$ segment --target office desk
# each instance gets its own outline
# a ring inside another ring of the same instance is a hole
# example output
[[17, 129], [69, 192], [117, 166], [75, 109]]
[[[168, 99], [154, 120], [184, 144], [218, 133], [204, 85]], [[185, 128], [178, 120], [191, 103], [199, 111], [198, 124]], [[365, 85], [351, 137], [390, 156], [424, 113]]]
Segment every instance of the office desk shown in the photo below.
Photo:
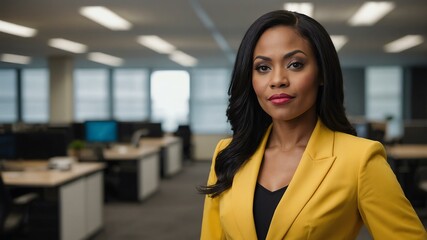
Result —
[[181, 138], [173, 136], [165, 136], [161, 138], [142, 138], [140, 142], [140, 146], [155, 146], [161, 148], [161, 177], [170, 177], [179, 172], [182, 168], [183, 159], [182, 146], [182, 142]]
[[2, 172], [3, 179], [6, 186], [11, 187], [23, 187], [28, 188], [39, 193], [40, 197], [33, 205], [30, 215], [30, 226], [29, 233], [32, 239], [73, 240], [86, 239], [101, 229], [103, 225], [103, 175], [102, 171], [105, 166], [101, 163], [75, 163], [69, 171], [48, 170], [47, 165], [47, 161], [11, 161], [7, 165], [24, 168], [24, 171], [10, 171]]
[[112, 195], [119, 198], [119, 200], [142, 201], [158, 190], [160, 183], [160, 148], [156, 146], [143, 146], [136, 148], [129, 145], [120, 144], [116, 144], [111, 147], [103, 151], [104, 158], [108, 164], [106, 180], [111, 180], [112, 184], [110, 189], [107, 184], [107, 190], [113, 191]]
[[403, 144], [399, 145], [387, 146], [386, 149], [388, 156], [394, 159], [395, 160], [400, 160], [421, 159], [426, 159], [427, 161], [427, 144]]

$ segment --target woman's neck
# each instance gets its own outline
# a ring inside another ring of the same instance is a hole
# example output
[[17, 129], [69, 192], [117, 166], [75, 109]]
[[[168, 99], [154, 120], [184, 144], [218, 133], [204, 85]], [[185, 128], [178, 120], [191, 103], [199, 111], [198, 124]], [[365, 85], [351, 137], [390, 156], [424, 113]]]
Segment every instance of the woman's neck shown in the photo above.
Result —
[[316, 125], [317, 121], [317, 116], [309, 118], [297, 119], [286, 121], [273, 120], [273, 124], [270, 136], [269, 138], [268, 147], [279, 147], [281, 150], [286, 151], [290, 150], [296, 147], [303, 147], [305, 148], [314, 129]]

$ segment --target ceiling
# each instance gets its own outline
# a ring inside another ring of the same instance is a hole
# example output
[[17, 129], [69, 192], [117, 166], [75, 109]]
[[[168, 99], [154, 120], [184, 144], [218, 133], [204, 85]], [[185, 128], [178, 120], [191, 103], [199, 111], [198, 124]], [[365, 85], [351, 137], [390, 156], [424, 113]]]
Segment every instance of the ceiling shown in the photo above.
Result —
[[[246, 30], [255, 19], [264, 13], [283, 8], [284, 0], [109, 0], [99, 1], [77, 0], [0, 0], [0, 20], [6, 21], [37, 29], [37, 35], [28, 39], [0, 32], [0, 54], [8, 53], [31, 56], [33, 61], [27, 67], [47, 67], [48, 57], [62, 55], [73, 56], [75, 67], [104, 67], [104, 65], [87, 60], [87, 54], [73, 54], [47, 46], [47, 41], [52, 38], [63, 38], [88, 45], [89, 52], [101, 52], [125, 59], [123, 67], [164, 68], [181, 68], [181, 66], [170, 60], [167, 55], [159, 54], [137, 43], [136, 38], [140, 35], [157, 35], [175, 46], [180, 50], [198, 59], [198, 67], [231, 67], [233, 63], [232, 59]], [[383, 53], [383, 45], [407, 34], [420, 34], [427, 40], [427, 0], [395, 0], [396, 8], [372, 27], [351, 27], [346, 23], [364, 1], [348, 0], [323, 0], [314, 2], [314, 16], [328, 31], [332, 35], [347, 35], [350, 41], [338, 52], [343, 66], [392, 65], [427, 65], [427, 42], [400, 53]], [[112, 31], [80, 15], [78, 11], [81, 6], [103, 5], [132, 23], [133, 27], [127, 31]], [[213, 32], [218, 32], [226, 44], [221, 46], [213, 36]], [[23, 65], [0, 62], [0, 68], [19, 67]], [[214, 25], [209, 27], [201, 20], [200, 16], [207, 17]]]

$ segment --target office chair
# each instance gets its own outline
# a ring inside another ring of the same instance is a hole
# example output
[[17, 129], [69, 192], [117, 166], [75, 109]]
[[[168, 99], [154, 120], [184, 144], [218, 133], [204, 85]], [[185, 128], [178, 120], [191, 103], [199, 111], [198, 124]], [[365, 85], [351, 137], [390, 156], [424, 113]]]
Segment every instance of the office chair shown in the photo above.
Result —
[[12, 198], [9, 192], [9, 189], [6, 188], [3, 182], [2, 176], [0, 171], [0, 239], [12, 239], [15, 235], [15, 237], [25, 233], [28, 222], [28, 216], [30, 208], [30, 204], [39, 196], [34, 193], [28, 193], [20, 196], [16, 198]]
[[174, 134], [174, 135], [179, 137], [182, 139], [183, 143], [183, 151], [184, 159], [187, 160], [192, 160], [192, 132], [189, 126], [190, 125], [179, 125], [177, 130]]
[[140, 129], [139, 129], [132, 134], [131, 140], [131, 144], [132, 146], [137, 148], [140, 147], [140, 139], [145, 136], [148, 136], [149, 132], [149, 130], [144, 128]]

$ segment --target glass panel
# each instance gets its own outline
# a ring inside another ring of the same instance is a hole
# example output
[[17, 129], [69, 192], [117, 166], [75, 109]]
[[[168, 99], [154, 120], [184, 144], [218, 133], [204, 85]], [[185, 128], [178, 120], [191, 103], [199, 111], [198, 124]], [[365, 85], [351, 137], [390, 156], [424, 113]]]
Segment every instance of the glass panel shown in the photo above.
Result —
[[0, 122], [7, 123], [12, 123], [17, 121], [17, 75], [15, 70], [0, 70], [0, 113], [1, 111], [0, 118]]
[[114, 115], [115, 119], [126, 121], [137, 121], [148, 120], [149, 114], [149, 85], [148, 70], [120, 69], [114, 71], [113, 77]]
[[230, 133], [230, 127], [227, 121], [226, 115], [226, 111], [228, 103], [228, 93], [227, 95], [230, 79], [230, 72], [226, 69], [198, 69], [192, 71], [191, 80], [191, 125], [192, 131], [199, 133]]
[[48, 73], [47, 69], [24, 69], [22, 72], [22, 100], [23, 122], [29, 122], [44, 123], [49, 121], [49, 80]]
[[74, 76], [74, 85], [75, 93], [74, 91], [75, 105], [75, 120], [77, 121], [94, 120], [109, 119], [109, 109], [108, 105], [109, 103], [108, 98], [109, 94], [108, 87], [108, 71], [105, 69], [76, 69]]
[[401, 136], [402, 132], [401, 124], [402, 122], [403, 76], [403, 70], [399, 67], [368, 67], [366, 70], [366, 101], [367, 117], [368, 119], [385, 121], [387, 119], [392, 118], [388, 122], [386, 137], [390, 139]]

